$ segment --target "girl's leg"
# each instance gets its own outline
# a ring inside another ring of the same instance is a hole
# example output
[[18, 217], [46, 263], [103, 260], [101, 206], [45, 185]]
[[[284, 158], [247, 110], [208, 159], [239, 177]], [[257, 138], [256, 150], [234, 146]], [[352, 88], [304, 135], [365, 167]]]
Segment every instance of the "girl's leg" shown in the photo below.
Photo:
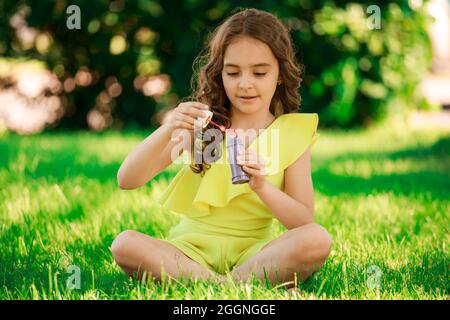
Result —
[[261, 280], [268, 279], [272, 285], [289, 282], [294, 283], [294, 274], [299, 273], [299, 281], [304, 281], [314, 272], [320, 269], [330, 253], [332, 239], [326, 230], [318, 224], [308, 224], [303, 226], [289, 230], [284, 234], [267, 245], [253, 257], [233, 270], [231, 274], [233, 278], [239, 281], [244, 281], [248, 279], [252, 273]]
[[186, 279], [187, 275], [193, 279], [208, 279], [220, 277], [185, 255], [177, 248], [169, 243], [153, 238], [149, 236], [132, 230], [128, 230], [119, 234], [113, 242], [110, 249], [115, 260], [125, 273], [131, 276], [136, 275], [140, 280], [145, 272], [160, 281], [163, 267], [166, 274], [176, 279], [182, 276]]

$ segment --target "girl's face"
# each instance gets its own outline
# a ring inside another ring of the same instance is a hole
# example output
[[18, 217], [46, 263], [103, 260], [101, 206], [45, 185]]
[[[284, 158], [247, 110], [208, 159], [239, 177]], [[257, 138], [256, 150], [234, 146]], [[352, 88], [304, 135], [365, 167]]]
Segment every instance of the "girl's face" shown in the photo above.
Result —
[[[279, 78], [279, 65], [277, 60], [269, 46], [263, 42], [256, 39], [244, 36], [239, 36], [226, 48], [224, 56], [224, 66], [222, 70], [222, 79], [226, 93], [231, 103], [231, 108], [245, 114], [257, 113], [264, 110], [269, 111], [271, 100], [276, 89]], [[248, 99], [242, 97], [252, 97], [254, 98]]]

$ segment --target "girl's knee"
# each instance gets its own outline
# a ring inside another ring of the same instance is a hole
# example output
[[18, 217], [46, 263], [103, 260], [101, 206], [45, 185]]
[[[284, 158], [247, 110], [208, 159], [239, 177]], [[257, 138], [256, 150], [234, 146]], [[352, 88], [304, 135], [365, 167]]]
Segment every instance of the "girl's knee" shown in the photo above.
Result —
[[332, 238], [331, 236], [326, 229], [321, 226], [317, 224], [317, 229], [315, 238], [317, 239], [317, 245], [316, 245], [318, 253], [319, 260], [326, 260], [329, 255], [331, 251], [332, 243]]
[[122, 232], [115, 238], [110, 247], [110, 249], [114, 258], [118, 263], [126, 258], [127, 253], [129, 253], [132, 246], [132, 242], [138, 237], [139, 233], [135, 231], [131, 230], [127, 230]]
[[332, 243], [332, 237], [324, 227], [318, 224], [314, 224], [315, 226], [314, 236], [317, 240], [319, 244], [322, 248], [325, 251], [329, 253], [331, 249]]
[[296, 251], [294, 249], [294, 255], [296, 259], [300, 259], [302, 261], [308, 260], [309, 261], [325, 261], [329, 255], [331, 251], [332, 243], [332, 238], [325, 228], [318, 224], [309, 224], [307, 229], [304, 229], [305, 232], [297, 237]]

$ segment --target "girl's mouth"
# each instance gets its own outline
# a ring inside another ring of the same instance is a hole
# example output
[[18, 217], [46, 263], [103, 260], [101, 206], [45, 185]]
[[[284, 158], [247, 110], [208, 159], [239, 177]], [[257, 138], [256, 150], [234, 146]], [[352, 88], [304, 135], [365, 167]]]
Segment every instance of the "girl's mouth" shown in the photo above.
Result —
[[259, 97], [255, 96], [253, 97], [239, 97], [239, 100], [245, 103], [253, 102]]

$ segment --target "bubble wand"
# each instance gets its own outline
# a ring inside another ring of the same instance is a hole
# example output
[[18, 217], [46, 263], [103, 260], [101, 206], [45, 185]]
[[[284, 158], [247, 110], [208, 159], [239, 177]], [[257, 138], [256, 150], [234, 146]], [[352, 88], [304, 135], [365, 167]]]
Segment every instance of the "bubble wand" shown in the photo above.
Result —
[[209, 122], [218, 128], [228, 136], [227, 141], [227, 146], [228, 156], [232, 173], [232, 184], [240, 184], [247, 183], [251, 179], [244, 170], [243, 172], [242, 166], [238, 165], [236, 160], [237, 154], [245, 148], [242, 142], [239, 138], [236, 131], [233, 129], [227, 129], [222, 125], [215, 123], [212, 119], [213, 112], [207, 111], [205, 119], [202, 119], [202, 125], [204, 129]]

